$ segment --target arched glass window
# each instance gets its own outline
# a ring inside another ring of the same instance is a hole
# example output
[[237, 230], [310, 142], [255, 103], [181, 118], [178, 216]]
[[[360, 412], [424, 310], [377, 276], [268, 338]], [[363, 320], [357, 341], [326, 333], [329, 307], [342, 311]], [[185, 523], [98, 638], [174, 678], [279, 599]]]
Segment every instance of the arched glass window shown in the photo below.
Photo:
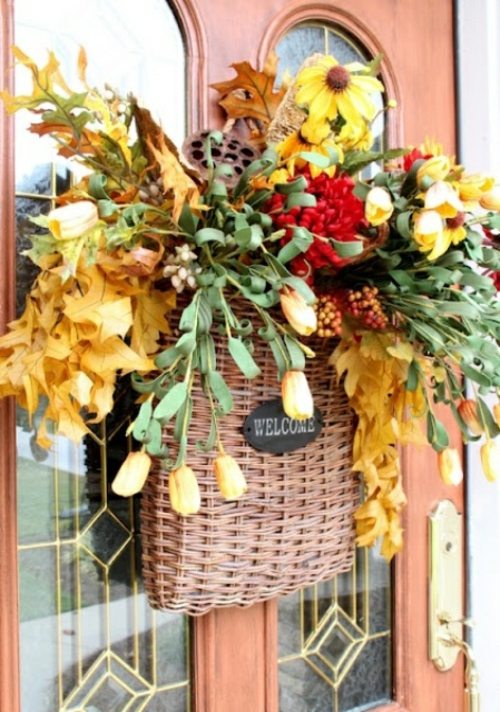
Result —
[[[115, 497], [108, 488], [127, 447], [126, 431], [131, 405], [130, 389], [124, 384], [109, 421], [77, 447], [60, 436], [53, 452], [42, 451], [34, 441], [34, 424], [20, 410], [17, 417], [19, 558], [21, 619], [21, 679], [23, 712], [61, 712], [66, 711], [107, 712], [142, 709], [186, 712], [190, 704], [186, 617], [153, 611], [147, 604], [140, 576], [140, 549], [136, 501]], [[16, 44], [27, 54], [42, 64], [48, 48], [55, 52], [70, 86], [76, 84], [76, 61], [80, 44], [87, 50], [89, 84], [99, 86], [105, 81], [123, 93], [132, 91], [162, 124], [174, 141], [181, 142], [185, 131], [185, 52], [181, 34], [174, 15], [165, 0], [145, 0], [141, 5], [134, 0], [45, 0], [36, 4], [30, 0], [15, 0]], [[16, 115], [17, 242], [19, 253], [28, 246], [26, 217], [49, 211], [72, 180], [67, 164], [57, 159], [51, 141], [26, 131], [32, 117], [22, 112]], [[17, 266], [19, 310], [36, 270], [20, 253]], [[22, 67], [17, 74], [17, 94], [31, 89], [28, 74]]]

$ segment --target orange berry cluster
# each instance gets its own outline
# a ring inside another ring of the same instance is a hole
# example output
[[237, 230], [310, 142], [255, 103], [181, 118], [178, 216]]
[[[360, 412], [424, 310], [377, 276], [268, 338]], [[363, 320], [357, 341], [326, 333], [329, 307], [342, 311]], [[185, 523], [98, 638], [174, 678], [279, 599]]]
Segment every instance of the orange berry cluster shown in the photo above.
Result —
[[329, 294], [320, 296], [317, 301], [315, 307], [317, 314], [317, 335], [323, 338], [327, 338], [341, 335], [342, 325], [342, 312], [338, 301], [338, 297], [334, 294]]
[[347, 303], [345, 311], [368, 328], [377, 330], [386, 328], [388, 323], [388, 317], [384, 312], [381, 304], [378, 298], [378, 288], [365, 285], [359, 290], [346, 290], [344, 298]]
[[341, 335], [343, 315], [347, 315], [357, 320], [366, 328], [377, 330], [386, 328], [388, 324], [388, 319], [377, 296], [379, 290], [375, 287], [364, 286], [357, 290], [350, 289], [344, 290], [338, 290], [332, 293], [319, 296], [316, 307], [318, 325], [317, 336], [327, 338]]

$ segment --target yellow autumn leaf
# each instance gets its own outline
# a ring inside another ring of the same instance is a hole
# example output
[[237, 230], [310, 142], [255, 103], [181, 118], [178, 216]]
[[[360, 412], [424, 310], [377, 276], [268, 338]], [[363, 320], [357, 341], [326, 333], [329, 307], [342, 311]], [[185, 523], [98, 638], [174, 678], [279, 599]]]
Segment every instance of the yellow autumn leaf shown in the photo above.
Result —
[[392, 356], [397, 359], [404, 360], [410, 363], [413, 361], [415, 353], [412, 345], [408, 342], [403, 341], [399, 341], [396, 345], [387, 347], [387, 352]]
[[167, 146], [164, 135], [160, 134], [158, 137], [158, 146], [155, 146], [149, 138], [147, 144], [158, 165], [163, 185], [163, 191], [164, 195], [172, 194], [173, 202], [172, 215], [174, 220], [178, 221], [182, 208], [187, 201], [191, 207], [196, 207], [199, 202], [200, 195], [197, 187], [193, 180], [188, 176], [181, 164], [174, 154]]
[[141, 357], [121, 340], [118, 336], [107, 339], [105, 342], [98, 342], [90, 344], [85, 350], [82, 356], [81, 363], [84, 370], [98, 373], [102, 371], [115, 371], [118, 369], [125, 373], [130, 373], [134, 371], [149, 371], [154, 369], [154, 360]]

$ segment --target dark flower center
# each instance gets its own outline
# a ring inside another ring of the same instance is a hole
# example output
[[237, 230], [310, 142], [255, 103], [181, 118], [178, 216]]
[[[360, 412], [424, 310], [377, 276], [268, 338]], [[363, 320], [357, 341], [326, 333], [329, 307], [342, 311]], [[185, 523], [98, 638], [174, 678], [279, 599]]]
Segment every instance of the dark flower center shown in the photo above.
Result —
[[460, 227], [464, 224], [465, 220], [465, 213], [461, 212], [460, 212], [453, 218], [447, 218], [446, 222], [448, 227], [451, 229], [455, 229]]
[[326, 79], [326, 83], [330, 89], [336, 92], [340, 92], [346, 89], [349, 84], [350, 80], [350, 75], [347, 69], [340, 65], [336, 65], [327, 72]]

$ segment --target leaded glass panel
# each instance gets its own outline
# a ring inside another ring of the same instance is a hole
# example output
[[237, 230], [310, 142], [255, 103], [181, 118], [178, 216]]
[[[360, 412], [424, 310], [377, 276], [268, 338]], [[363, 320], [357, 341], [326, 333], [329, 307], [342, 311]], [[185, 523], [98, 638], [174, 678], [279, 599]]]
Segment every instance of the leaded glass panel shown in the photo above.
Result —
[[[359, 712], [370, 709], [390, 700], [392, 696], [391, 637], [391, 588], [390, 569], [377, 550], [358, 550], [352, 570], [330, 581], [317, 584], [280, 600], [279, 605], [279, 648], [280, 712]], [[278, 42], [277, 49], [281, 78], [285, 72], [293, 76], [307, 57], [314, 53], [333, 54], [341, 64], [357, 61], [366, 63], [370, 58], [363, 48], [348, 35], [331, 26], [319, 23], [304, 23], [293, 28]], [[382, 111], [372, 128], [376, 138], [375, 149], [383, 144], [384, 121]]]
[[[137, 501], [117, 498], [108, 487], [129, 445], [126, 431], [133, 406], [127, 382], [121, 385], [113, 415], [78, 447], [58, 436], [51, 452], [39, 448], [35, 441], [36, 414], [32, 423], [20, 409], [17, 416], [19, 557], [21, 612], [20, 616], [22, 712], [114, 712], [151, 711], [184, 712], [190, 709], [187, 619], [179, 614], [157, 613], [148, 606], [140, 576], [140, 543]], [[84, 44], [89, 58], [88, 83], [98, 85], [105, 79], [122, 92], [132, 90], [164, 124], [175, 141], [182, 140], [185, 122], [185, 63], [182, 39], [175, 18], [164, 0], [145, 0], [140, 7], [131, 0], [73, 0], [46, 0], [42, 3], [15, 0], [16, 44], [38, 61], [44, 61], [47, 47], [55, 50], [70, 85], [75, 76], [78, 47]], [[27, 217], [50, 211], [57, 196], [70, 186], [71, 176], [64, 162], [53, 162], [54, 148], [48, 141], [25, 131], [31, 118], [22, 114], [16, 116], [17, 244], [19, 253], [29, 247], [29, 234], [37, 229]], [[37, 271], [27, 258], [18, 254], [17, 313], [23, 308], [26, 292]], [[27, 74], [20, 71], [17, 92], [26, 90]]]

